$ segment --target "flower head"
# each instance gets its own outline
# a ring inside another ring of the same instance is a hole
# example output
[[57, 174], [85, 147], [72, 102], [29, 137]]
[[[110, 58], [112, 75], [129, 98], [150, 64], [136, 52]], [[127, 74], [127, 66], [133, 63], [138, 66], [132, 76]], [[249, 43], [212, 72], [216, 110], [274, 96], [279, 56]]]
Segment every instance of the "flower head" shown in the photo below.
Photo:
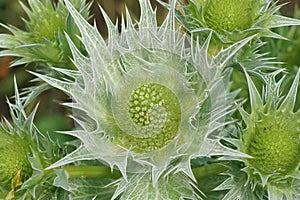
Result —
[[188, 36], [181, 34], [179, 29], [175, 28], [174, 10], [175, 2], [168, 16], [161, 27], [157, 27], [156, 14], [152, 8], [149, 1], [140, 0], [141, 12], [140, 20], [137, 22], [138, 28], [135, 27], [128, 12], [126, 14], [126, 24], [122, 19], [122, 29], [119, 35], [118, 25], [114, 25], [102, 9], [108, 28], [109, 36], [106, 43], [96, 28], [90, 25], [74, 8], [67, 0], [66, 4], [81, 33], [81, 40], [88, 52], [88, 56], [81, 54], [71, 39], [67, 36], [73, 55], [73, 61], [79, 71], [74, 71], [59, 69], [57, 71], [70, 77], [63, 80], [41, 74], [33, 73], [51, 85], [62, 90], [71, 96], [75, 102], [67, 105], [73, 108], [73, 117], [78, 125], [77, 130], [65, 133], [75, 136], [81, 140], [82, 144], [78, 149], [50, 167], [52, 168], [80, 160], [91, 160], [98, 159], [105, 162], [112, 167], [116, 165], [125, 177], [127, 172], [136, 173], [144, 173], [151, 172], [153, 183], [157, 182], [161, 174], [167, 171], [182, 171], [193, 178], [190, 166], [190, 159], [197, 157], [213, 154], [212, 149], [217, 145], [217, 138], [210, 137], [228, 123], [224, 118], [232, 112], [231, 105], [234, 94], [228, 93], [228, 72], [224, 72], [224, 65], [251, 37], [244, 40], [223, 51], [212, 60], [208, 59], [207, 50], [209, 38], [201, 48], [195, 41], [191, 41]]
[[32, 175], [32, 171], [31, 165], [28, 159], [28, 157], [31, 153], [28, 143], [24, 142], [22, 138], [19, 136], [14, 135], [10, 133], [7, 133], [3, 130], [1, 130], [0, 136], [0, 157], [1, 161], [0, 166], [0, 181], [1, 185], [6, 187], [10, 187], [13, 180], [19, 174], [20, 181], [25, 181]]
[[203, 16], [206, 23], [208, 27], [219, 32], [227, 31], [230, 32], [237, 30], [243, 31], [250, 28], [253, 24], [259, 12], [257, 3], [259, 6], [260, 0], [248, 0], [244, 1], [240, 0], [226, 0], [220, 1], [208, 0], [203, 10]]
[[[245, 179], [240, 178], [238, 184], [245, 185], [249, 193], [245, 192], [244, 195], [239, 194], [241, 198], [245, 198], [245, 195], [263, 188], [267, 191], [268, 199], [298, 199], [300, 192], [299, 188], [300, 180], [300, 167], [300, 136], [300, 111], [294, 111], [300, 74], [299, 70], [288, 93], [285, 97], [280, 96], [280, 87], [284, 79], [282, 78], [276, 82], [276, 77], [280, 71], [272, 73], [267, 77], [267, 84], [262, 97], [259, 94], [250, 77], [246, 74], [249, 88], [251, 107], [251, 114], [247, 113], [244, 109], [240, 108], [240, 112], [242, 116], [245, 127], [242, 131], [242, 135], [240, 140], [229, 139], [241, 151], [251, 156], [252, 158], [241, 159], [243, 160], [245, 167], [241, 170], [247, 174]], [[236, 179], [233, 174], [231, 178], [219, 188], [223, 188], [233, 184], [237, 184]], [[237, 191], [233, 188], [229, 193], [236, 196]], [[241, 172], [233, 172], [236, 174]]]

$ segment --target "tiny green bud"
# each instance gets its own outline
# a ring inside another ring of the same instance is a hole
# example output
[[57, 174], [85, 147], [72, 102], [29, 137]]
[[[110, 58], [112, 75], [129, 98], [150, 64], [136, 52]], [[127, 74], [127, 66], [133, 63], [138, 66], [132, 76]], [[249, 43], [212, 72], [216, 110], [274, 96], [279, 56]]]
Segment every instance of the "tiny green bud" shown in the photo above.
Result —
[[14, 135], [0, 132], [0, 161], [1, 159], [0, 166], [0, 185], [6, 187], [10, 187], [11, 183], [18, 173], [20, 173], [20, 178], [22, 182], [28, 179], [32, 174], [32, 168], [30, 163], [28, 159], [28, 155], [30, 154], [30, 149], [28, 144], [21, 137]]

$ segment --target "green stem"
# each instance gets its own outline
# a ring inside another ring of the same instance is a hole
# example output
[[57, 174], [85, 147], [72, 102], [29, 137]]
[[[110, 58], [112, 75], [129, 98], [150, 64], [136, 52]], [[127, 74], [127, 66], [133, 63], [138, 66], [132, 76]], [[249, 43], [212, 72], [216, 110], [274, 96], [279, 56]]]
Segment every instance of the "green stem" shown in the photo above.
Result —
[[112, 172], [110, 168], [102, 166], [65, 166], [64, 169], [68, 174], [69, 176], [69, 178], [119, 178], [121, 177], [121, 173], [120, 172], [115, 170]]
[[[118, 178], [122, 177], [121, 173], [119, 171], [115, 170], [114, 169], [113, 173], [109, 167], [101, 166], [65, 166], [64, 169], [68, 174], [70, 179], [71, 178]], [[227, 170], [228, 169], [224, 166], [218, 163], [213, 163], [211, 164], [199, 167], [192, 169], [193, 172], [197, 180], [201, 180], [201, 179], [217, 175]]]
[[215, 176], [221, 173], [226, 171], [228, 168], [223, 165], [222, 165], [218, 163], [213, 163], [211, 164], [199, 167], [192, 169], [194, 175], [197, 180], [199, 180], [213, 176]]

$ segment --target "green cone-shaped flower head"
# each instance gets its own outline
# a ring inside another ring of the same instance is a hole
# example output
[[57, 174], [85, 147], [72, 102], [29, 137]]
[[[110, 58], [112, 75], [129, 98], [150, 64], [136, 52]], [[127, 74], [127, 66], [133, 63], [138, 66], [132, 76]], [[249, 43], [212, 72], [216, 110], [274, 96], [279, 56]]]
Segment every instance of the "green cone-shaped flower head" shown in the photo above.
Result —
[[253, 24], [257, 16], [258, 12], [256, 5], [260, 3], [260, 0], [221, 0], [209, 0], [204, 8], [204, 19], [208, 26], [209, 27], [218, 32], [226, 31], [231, 32], [237, 30], [245, 30], [250, 28]]
[[[254, 158], [249, 160], [249, 163], [263, 175], [280, 174], [287, 174], [296, 169], [300, 162], [299, 125], [299, 112], [293, 113], [297, 95], [297, 88], [299, 80], [299, 71], [290, 90], [290, 91], [281, 104], [279, 104], [282, 98], [279, 95], [279, 88], [282, 81], [277, 84], [274, 80], [266, 88], [263, 100], [259, 97], [256, 88], [248, 77], [249, 90], [251, 97], [251, 102], [252, 112], [248, 118], [243, 114], [247, 128], [244, 132], [244, 137], [245, 151]], [[269, 79], [275, 79], [273, 76]]]
[[181, 171], [193, 177], [190, 167], [190, 158], [210, 154], [217, 141], [210, 136], [225, 125], [225, 116], [231, 112], [230, 106], [233, 95], [227, 91], [227, 84], [226, 73], [222, 71], [224, 65], [250, 38], [246, 39], [223, 51], [210, 61], [207, 54], [209, 40], [201, 47], [195, 42], [175, 28], [174, 10], [175, 2], [173, 1], [173, 7], [161, 27], [157, 26], [156, 15], [149, 2], [145, 0], [140, 0], [141, 12], [140, 19], [137, 23], [138, 29], [134, 26], [129, 13], [126, 14], [126, 26], [123, 19], [121, 34], [119, 34], [118, 26], [113, 24], [104, 11], [102, 12], [105, 18], [109, 34], [107, 41], [104, 40], [95, 27], [93, 27], [66, 1], [67, 6], [81, 33], [81, 39], [89, 56], [82, 55], [69, 37], [69, 42], [78, 71], [57, 70], [71, 78], [65, 81], [48, 76], [33, 73], [45, 81], [69, 94], [75, 100], [70, 106], [74, 108], [73, 117], [78, 125], [77, 130], [66, 133], [77, 137], [82, 141], [82, 145], [73, 153], [51, 166], [55, 167], [83, 159], [98, 159], [107, 163], [112, 167], [116, 165], [125, 176], [128, 171], [135, 173], [153, 172], [152, 179], [155, 183], [161, 174], [168, 169], [171, 162], [176, 159], [181, 161], [170, 169]]
[[[266, 116], [262, 114], [261, 119], [255, 123], [255, 130], [252, 130], [251, 136], [247, 142], [246, 153], [254, 157], [253, 159], [249, 159], [249, 163], [259, 171], [263, 174], [271, 174], [280, 173], [284, 174], [288, 173], [292, 170], [295, 170], [299, 163], [299, 155], [300, 151], [299, 140], [299, 134], [297, 120], [296, 115], [289, 116], [286, 111], [280, 111], [276, 112], [271, 112]], [[245, 134], [250, 134], [249, 132], [245, 132]]]
[[[261, 97], [250, 77], [246, 73], [250, 96], [251, 110], [250, 114], [241, 108], [240, 111], [246, 126], [242, 131], [242, 138], [240, 141], [232, 140], [239, 150], [251, 156], [251, 158], [242, 159], [246, 167], [241, 170], [247, 174], [247, 179], [240, 179], [239, 183], [235, 182], [236, 178], [231, 177], [227, 184], [236, 184], [245, 185], [245, 190], [254, 190], [260, 187], [265, 188], [269, 200], [276, 199], [299, 199], [300, 191], [299, 187], [300, 181], [300, 173], [299, 169], [300, 163], [300, 112], [294, 110], [296, 100], [300, 74], [299, 70], [292, 84], [288, 93], [285, 97], [280, 96], [280, 92], [281, 86], [284, 80], [284, 77], [277, 81], [276, 77], [280, 71], [274, 72], [267, 76], [267, 84], [264, 90], [263, 96]], [[239, 193], [233, 188], [229, 193], [232, 195]], [[239, 194], [246, 199], [247, 191]], [[223, 188], [229, 186], [224, 183], [222, 186]], [[241, 180], [245, 180], [243, 184]]]
[[[119, 140], [120, 143], [128, 148], [132, 147], [134, 150], [144, 152], [162, 148], [164, 146], [177, 135], [181, 120], [181, 105], [176, 95], [168, 88], [162, 85], [155, 83], [151, 83], [145, 82], [145, 84], [139, 85], [138, 88], [132, 90], [131, 92], [124, 89], [117, 92], [116, 102], [113, 102], [113, 111], [114, 115], [118, 121], [120, 126], [123, 131], [121, 138]], [[129, 83], [129, 87], [134, 85]]]
[[22, 182], [26, 181], [32, 174], [32, 170], [31, 165], [28, 159], [29, 154], [30, 155], [31, 151], [28, 144], [23, 139], [16, 135], [9, 134], [1, 130], [0, 135], [0, 161], [1, 159], [0, 166], [0, 182], [2, 186], [10, 187], [12, 180], [16, 177], [19, 172], [20, 174], [20, 178]]

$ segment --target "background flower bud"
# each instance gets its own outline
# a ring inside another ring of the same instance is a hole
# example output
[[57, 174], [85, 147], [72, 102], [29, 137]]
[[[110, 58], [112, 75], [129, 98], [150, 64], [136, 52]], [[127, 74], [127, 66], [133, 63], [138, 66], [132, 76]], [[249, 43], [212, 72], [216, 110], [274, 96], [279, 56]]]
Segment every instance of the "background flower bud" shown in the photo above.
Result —
[[1, 159], [0, 166], [0, 184], [5, 187], [9, 187], [12, 180], [16, 176], [19, 171], [21, 171], [20, 176], [21, 174], [21, 181], [23, 182], [29, 178], [32, 174], [32, 170], [31, 165], [28, 159], [28, 155], [30, 154], [30, 149], [28, 143], [20, 137], [16, 135], [4, 133], [5, 132], [0, 132], [0, 161]]

